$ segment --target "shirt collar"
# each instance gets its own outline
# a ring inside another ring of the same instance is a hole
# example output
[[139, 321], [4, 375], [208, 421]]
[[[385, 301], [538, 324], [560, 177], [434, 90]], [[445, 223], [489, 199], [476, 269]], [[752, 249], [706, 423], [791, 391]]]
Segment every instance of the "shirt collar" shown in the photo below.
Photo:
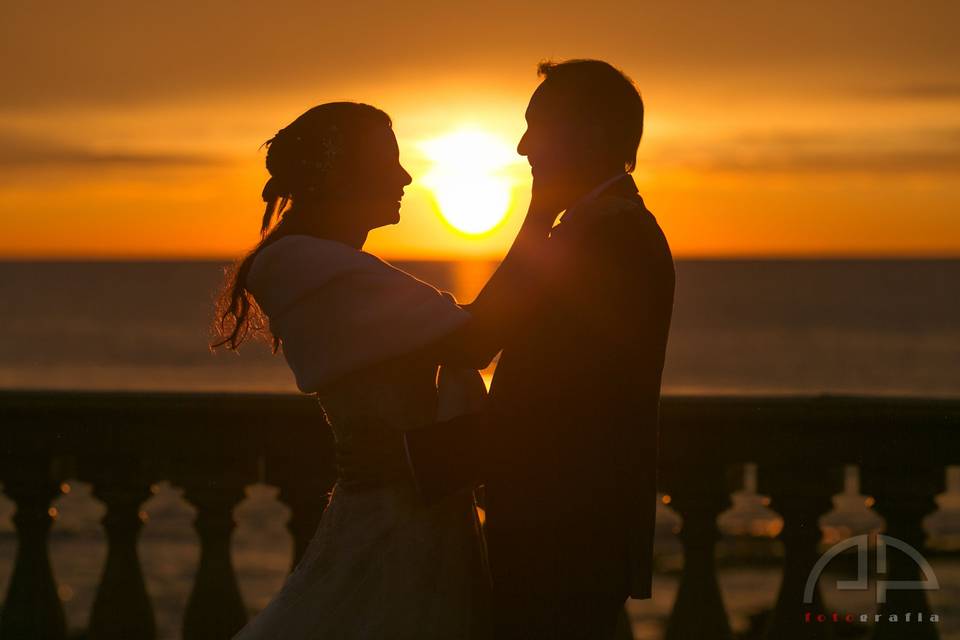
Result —
[[566, 209], [560, 219], [560, 222], [562, 222], [571, 215], [571, 212], [597, 197], [610, 186], [629, 175], [628, 173], [623, 172], [619, 172], [599, 184], [573, 204]]

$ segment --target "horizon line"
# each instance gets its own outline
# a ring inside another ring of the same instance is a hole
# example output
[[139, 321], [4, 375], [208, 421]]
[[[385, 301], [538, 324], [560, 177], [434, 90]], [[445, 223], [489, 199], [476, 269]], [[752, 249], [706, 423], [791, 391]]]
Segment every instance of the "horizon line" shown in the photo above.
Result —
[[[960, 260], [960, 252], [953, 254], [915, 253], [866, 253], [730, 254], [673, 254], [674, 261], [708, 261], [712, 262], [757, 261], [809, 261], [951, 261]], [[204, 262], [231, 263], [243, 258], [234, 256], [202, 255], [111, 254], [105, 255], [85, 254], [0, 255], [0, 263], [125, 263], [136, 262], [145, 263]], [[378, 255], [382, 260], [398, 262], [500, 262], [503, 257], [477, 255], [459, 256], [415, 256], [399, 254], [395, 255]]]

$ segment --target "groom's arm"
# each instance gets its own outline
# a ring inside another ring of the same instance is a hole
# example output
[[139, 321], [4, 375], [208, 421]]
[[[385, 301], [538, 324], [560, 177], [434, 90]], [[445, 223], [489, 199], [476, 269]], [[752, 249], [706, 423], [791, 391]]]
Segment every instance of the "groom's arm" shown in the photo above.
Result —
[[[479, 368], [486, 366], [513, 331], [530, 331], [529, 316], [542, 305], [543, 298], [563, 299], [563, 287], [573, 287], [574, 298], [589, 298], [593, 293], [591, 286], [579, 287], [571, 279], [578, 269], [568, 246], [554, 242], [547, 253], [547, 235], [555, 214], [548, 221], [546, 217], [528, 216], [509, 253], [474, 302], [467, 306], [472, 321], [448, 338], [445, 346], [447, 359], [440, 360]], [[487, 409], [404, 432], [404, 439], [408, 463], [422, 497], [430, 502], [481, 484], [495, 467], [504, 464], [502, 450], [510, 417]], [[514, 432], [508, 435], [515, 440], [520, 434]], [[578, 305], [594, 308], [592, 303]]]
[[[522, 328], [540, 300], [559, 279], [559, 253], [554, 247], [550, 254], [545, 251], [548, 233], [555, 214], [549, 220], [530, 211], [509, 252], [473, 303], [465, 306], [471, 317], [468, 323], [435, 345], [437, 362], [474, 368], [485, 368], [501, 349], [511, 332]], [[497, 455], [492, 445], [500, 440], [494, 435], [505, 418], [487, 409], [404, 432], [407, 461], [421, 495], [428, 503], [481, 484]]]
[[547, 237], [553, 218], [536, 210], [532, 203], [531, 208], [510, 250], [473, 303], [463, 306], [472, 317], [464, 326], [433, 345], [439, 362], [480, 369], [485, 368], [503, 347], [512, 331], [518, 330], [554, 281], [558, 280], [557, 271], [562, 261], [555, 250], [551, 254], [546, 251]]

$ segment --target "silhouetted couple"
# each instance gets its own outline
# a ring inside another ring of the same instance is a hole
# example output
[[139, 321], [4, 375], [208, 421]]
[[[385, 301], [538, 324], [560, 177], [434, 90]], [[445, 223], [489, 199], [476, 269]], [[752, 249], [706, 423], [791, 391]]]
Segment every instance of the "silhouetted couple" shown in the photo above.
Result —
[[[630, 177], [642, 131], [643, 103], [632, 81], [605, 62], [585, 60], [539, 66], [542, 79], [526, 110], [527, 128], [516, 149], [532, 166], [533, 188], [529, 210], [512, 248], [473, 304], [466, 305], [361, 250], [369, 230], [399, 222], [400, 199], [411, 178], [401, 165], [389, 116], [371, 105], [335, 102], [311, 108], [269, 141], [262, 241], [238, 266], [221, 308], [222, 343], [233, 348], [254, 332], [268, 335], [280, 346], [302, 392], [316, 393], [337, 439], [341, 473], [316, 535], [279, 594], [237, 637], [243, 640], [612, 639], [627, 597], [650, 598], [655, 505], [659, 392], [674, 289], [673, 265], [667, 242]], [[488, 397], [477, 372], [502, 351]], [[485, 521], [480, 524], [474, 502], [481, 487]]]

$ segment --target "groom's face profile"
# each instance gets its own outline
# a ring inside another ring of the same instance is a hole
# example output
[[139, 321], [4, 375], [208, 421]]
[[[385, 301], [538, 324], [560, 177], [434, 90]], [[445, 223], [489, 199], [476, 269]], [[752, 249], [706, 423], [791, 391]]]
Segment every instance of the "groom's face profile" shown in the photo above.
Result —
[[519, 154], [527, 157], [534, 179], [541, 184], [550, 184], [566, 179], [577, 164], [577, 155], [575, 129], [571, 118], [566, 116], [565, 99], [564, 92], [547, 80], [540, 84], [531, 98], [525, 114], [527, 128], [519, 142], [517, 150]]
[[517, 151], [528, 158], [534, 180], [534, 193], [548, 194], [552, 203], [561, 206], [582, 195], [592, 187], [620, 172], [633, 170], [643, 127], [643, 102], [638, 90], [631, 80], [619, 70], [605, 62], [597, 60], [574, 60], [560, 63], [542, 63], [537, 70], [544, 79], [533, 93], [526, 111], [527, 128], [518, 144]]
[[572, 93], [578, 88], [569, 83], [548, 78], [539, 85], [532, 96], [525, 114], [527, 127], [517, 146], [518, 153], [527, 157], [534, 180], [535, 189], [550, 193], [561, 202], [578, 196], [585, 183], [616, 170], [623, 164], [611, 153], [604, 134], [590, 115], [583, 112], [583, 98]]

